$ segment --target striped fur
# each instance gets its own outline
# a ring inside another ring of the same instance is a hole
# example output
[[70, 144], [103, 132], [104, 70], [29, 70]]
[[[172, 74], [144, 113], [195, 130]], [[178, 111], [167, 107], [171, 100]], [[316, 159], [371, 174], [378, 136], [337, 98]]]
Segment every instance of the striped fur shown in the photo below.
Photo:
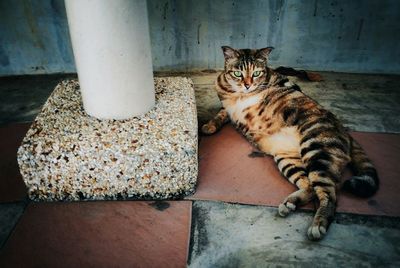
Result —
[[206, 134], [212, 134], [219, 130], [224, 124], [230, 121], [260, 150], [265, 153], [273, 156], [282, 175], [300, 189], [288, 196], [279, 207], [279, 215], [285, 216], [297, 207], [317, 198], [320, 203], [308, 232], [308, 237], [312, 240], [321, 239], [326, 232], [335, 212], [336, 204], [336, 190], [339, 184], [342, 173], [346, 165], [350, 164], [356, 175], [344, 183], [344, 188], [358, 195], [366, 197], [374, 194], [378, 190], [379, 182], [376, 170], [361, 148], [349, 135], [335, 116], [303, 93], [297, 85], [290, 83], [287, 78], [267, 67], [267, 60], [272, 48], [235, 50], [229, 47], [222, 47], [225, 59], [225, 69], [219, 76], [216, 83], [217, 92], [223, 107], [213, 120], [202, 126], [202, 132]]

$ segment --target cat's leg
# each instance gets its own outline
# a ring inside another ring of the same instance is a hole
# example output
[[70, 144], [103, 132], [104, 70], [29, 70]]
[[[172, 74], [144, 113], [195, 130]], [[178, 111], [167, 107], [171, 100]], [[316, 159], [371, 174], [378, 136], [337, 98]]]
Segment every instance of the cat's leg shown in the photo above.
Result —
[[225, 123], [229, 122], [229, 118], [228, 114], [224, 108], [220, 108], [222, 109], [215, 115], [213, 119], [212, 119], [207, 123], [203, 125], [201, 129], [202, 133], [209, 135], [213, 134], [222, 128], [222, 127]]
[[282, 152], [275, 154], [274, 159], [282, 175], [286, 177], [292, 184], [296, 185], [299, 189], [288, 196], [279, 206], [278, 211], [280, 216], [284, 217], [288, 215], [292, 211], [296, 209], [296, 207], [309, 203], [314, 197], [314, 192], [311, 187], [309, 179], [308, 179], [304, 164], [299, 153], [297, 152]]
[[319, 172], [315, 171], [309, 174], [309, 176], [311, 183], [319, 202], [319, 206], [314, 217], [313, 221], [308, 230], [308, 236], [310, 240], [318, 240], [322, 238], [325, 234], [334, 216], [336, 208], [336, 188], [334, 183], [329, 181], [332, 180]]
[[314, 217], [313, 221], [308, 230], [308, 236], [310, 240], [319, 240], [324, 236], [335, 214], [337, 198], [336, 197], [336, 188], [341, 176], [341, 173], [348, 161], [346, 155], [336, 154], [332, 154], [328, 151], [320, 150], [313, 151], [315, 152], [303, 154], [302, 158], [308, 172], [308, 178], [319, 202], [319, 206]]

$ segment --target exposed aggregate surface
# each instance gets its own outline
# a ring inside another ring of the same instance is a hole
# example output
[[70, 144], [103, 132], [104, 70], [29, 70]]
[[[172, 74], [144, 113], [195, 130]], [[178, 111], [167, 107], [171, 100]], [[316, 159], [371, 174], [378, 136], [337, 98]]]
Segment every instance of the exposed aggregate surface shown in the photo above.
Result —
[[156, 106], [144, 115], [125, 120], [100, 120], [86, 114], [83, 108], [78, 80], [65, 80], [58, 84], [27, 133], [18, 151], [18, 161], [21, 173], [27, 187], [30, 199], [38, 201], [131, 199], [154, 199], [175, 198], [192, 193], [195, 187], [198, 171], [197, 149], [198, 143], [196, 107], [192, 80], [182, 77], [155, 78], [156, 98]]

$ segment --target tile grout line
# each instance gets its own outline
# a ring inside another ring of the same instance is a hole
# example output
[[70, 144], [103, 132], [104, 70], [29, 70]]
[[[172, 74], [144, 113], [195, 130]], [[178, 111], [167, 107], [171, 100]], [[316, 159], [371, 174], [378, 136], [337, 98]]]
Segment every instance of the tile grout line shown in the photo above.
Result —
[[189, 227], [187, 241], [186, 259], [185, 262], [186, 266], [184, 267], [188, 267], [191, 255], [191, 249], [192, 233], [193, 227], [192, 225], [194, 221], [193, 220], [193, 215], [192, 211], [193, 205], [194, 202], [191, 200], [187, 200], [190, 202], [189, 215], [189, 224], [188, 222]]

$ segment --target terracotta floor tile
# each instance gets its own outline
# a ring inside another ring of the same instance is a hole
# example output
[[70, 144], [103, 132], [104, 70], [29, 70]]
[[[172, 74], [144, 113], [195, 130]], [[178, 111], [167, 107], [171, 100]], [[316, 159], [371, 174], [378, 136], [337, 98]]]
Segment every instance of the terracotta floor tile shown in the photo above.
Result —
[[19, 168], [17, 162], [17, 150], [31, 123], [20, 123], [18, 124], [12, 124], [0, 128], [0, 198], [0, 202], [9, 202], [18, 201], [24, 199], [26, 195], [26, 191], [25, 185], [19, 172]]
[[27, 209], [0, 255], [0, 267], [185, 267], [188, 249], [191, 219], [191, 202], [185, 201], [159, 202], [120, 201], [102, 202], [50, 203], [31, 203]]
[[262, 205], [278, 205], [282, 196], [286, 196], [296, 188], [281, 178], [279, 172], [274, 163], [269, 157], [262, 157], [252, 158], [248, 156], [254, 149], [244, 138], [229, 125], [227, 125], [219, 132], [212, 136], [201, 138], [199, 149], [199, 175], [197, 189], [193, 198], [197, 199], [214, 200]]
[[399, 204], [400, 200], [400, 163], [400, 134], [386, 134], [359, 132], [352, 132], [351, 134], [362, 146], [366, 150], [368, 157], [372, 160], [376, 167], [380, 178], [380, 189], [375, 195], [368, 199], [355, 197], [348, 193], [343, 192], [339, 197], [338, 210], [346, 212], [379, 215], [400, 216], [400, 208]]
[[[261, 205], [276, 206], [289, 194], [297, 189], [282, 177], [271, 157], [262, 157], [252, 158], [248, 155], [253, 151], [253, 147], [231, 126], [227, 125], [218, 133], [212, 136], [202, 137], [199, 148], [199, 175], [196, 193], [187, 199], [200, 200], [217, 200], [237, 203]], [[352, 195], [341, 192], [339, 194], [338, 211], [365, 214], [379, 215], [400, 216], [400, 206], [397, 205], [400, 200], [400, 184], [398, 180], [400, 176], [400, 166], [398, 162], [400, 158], [400, 135], [353, 132], [352, 134], [365, 148], [368, 154], [375, 164], [381, 177], [381, 188], [376, 195], [368, 199], [358, 198]]]

